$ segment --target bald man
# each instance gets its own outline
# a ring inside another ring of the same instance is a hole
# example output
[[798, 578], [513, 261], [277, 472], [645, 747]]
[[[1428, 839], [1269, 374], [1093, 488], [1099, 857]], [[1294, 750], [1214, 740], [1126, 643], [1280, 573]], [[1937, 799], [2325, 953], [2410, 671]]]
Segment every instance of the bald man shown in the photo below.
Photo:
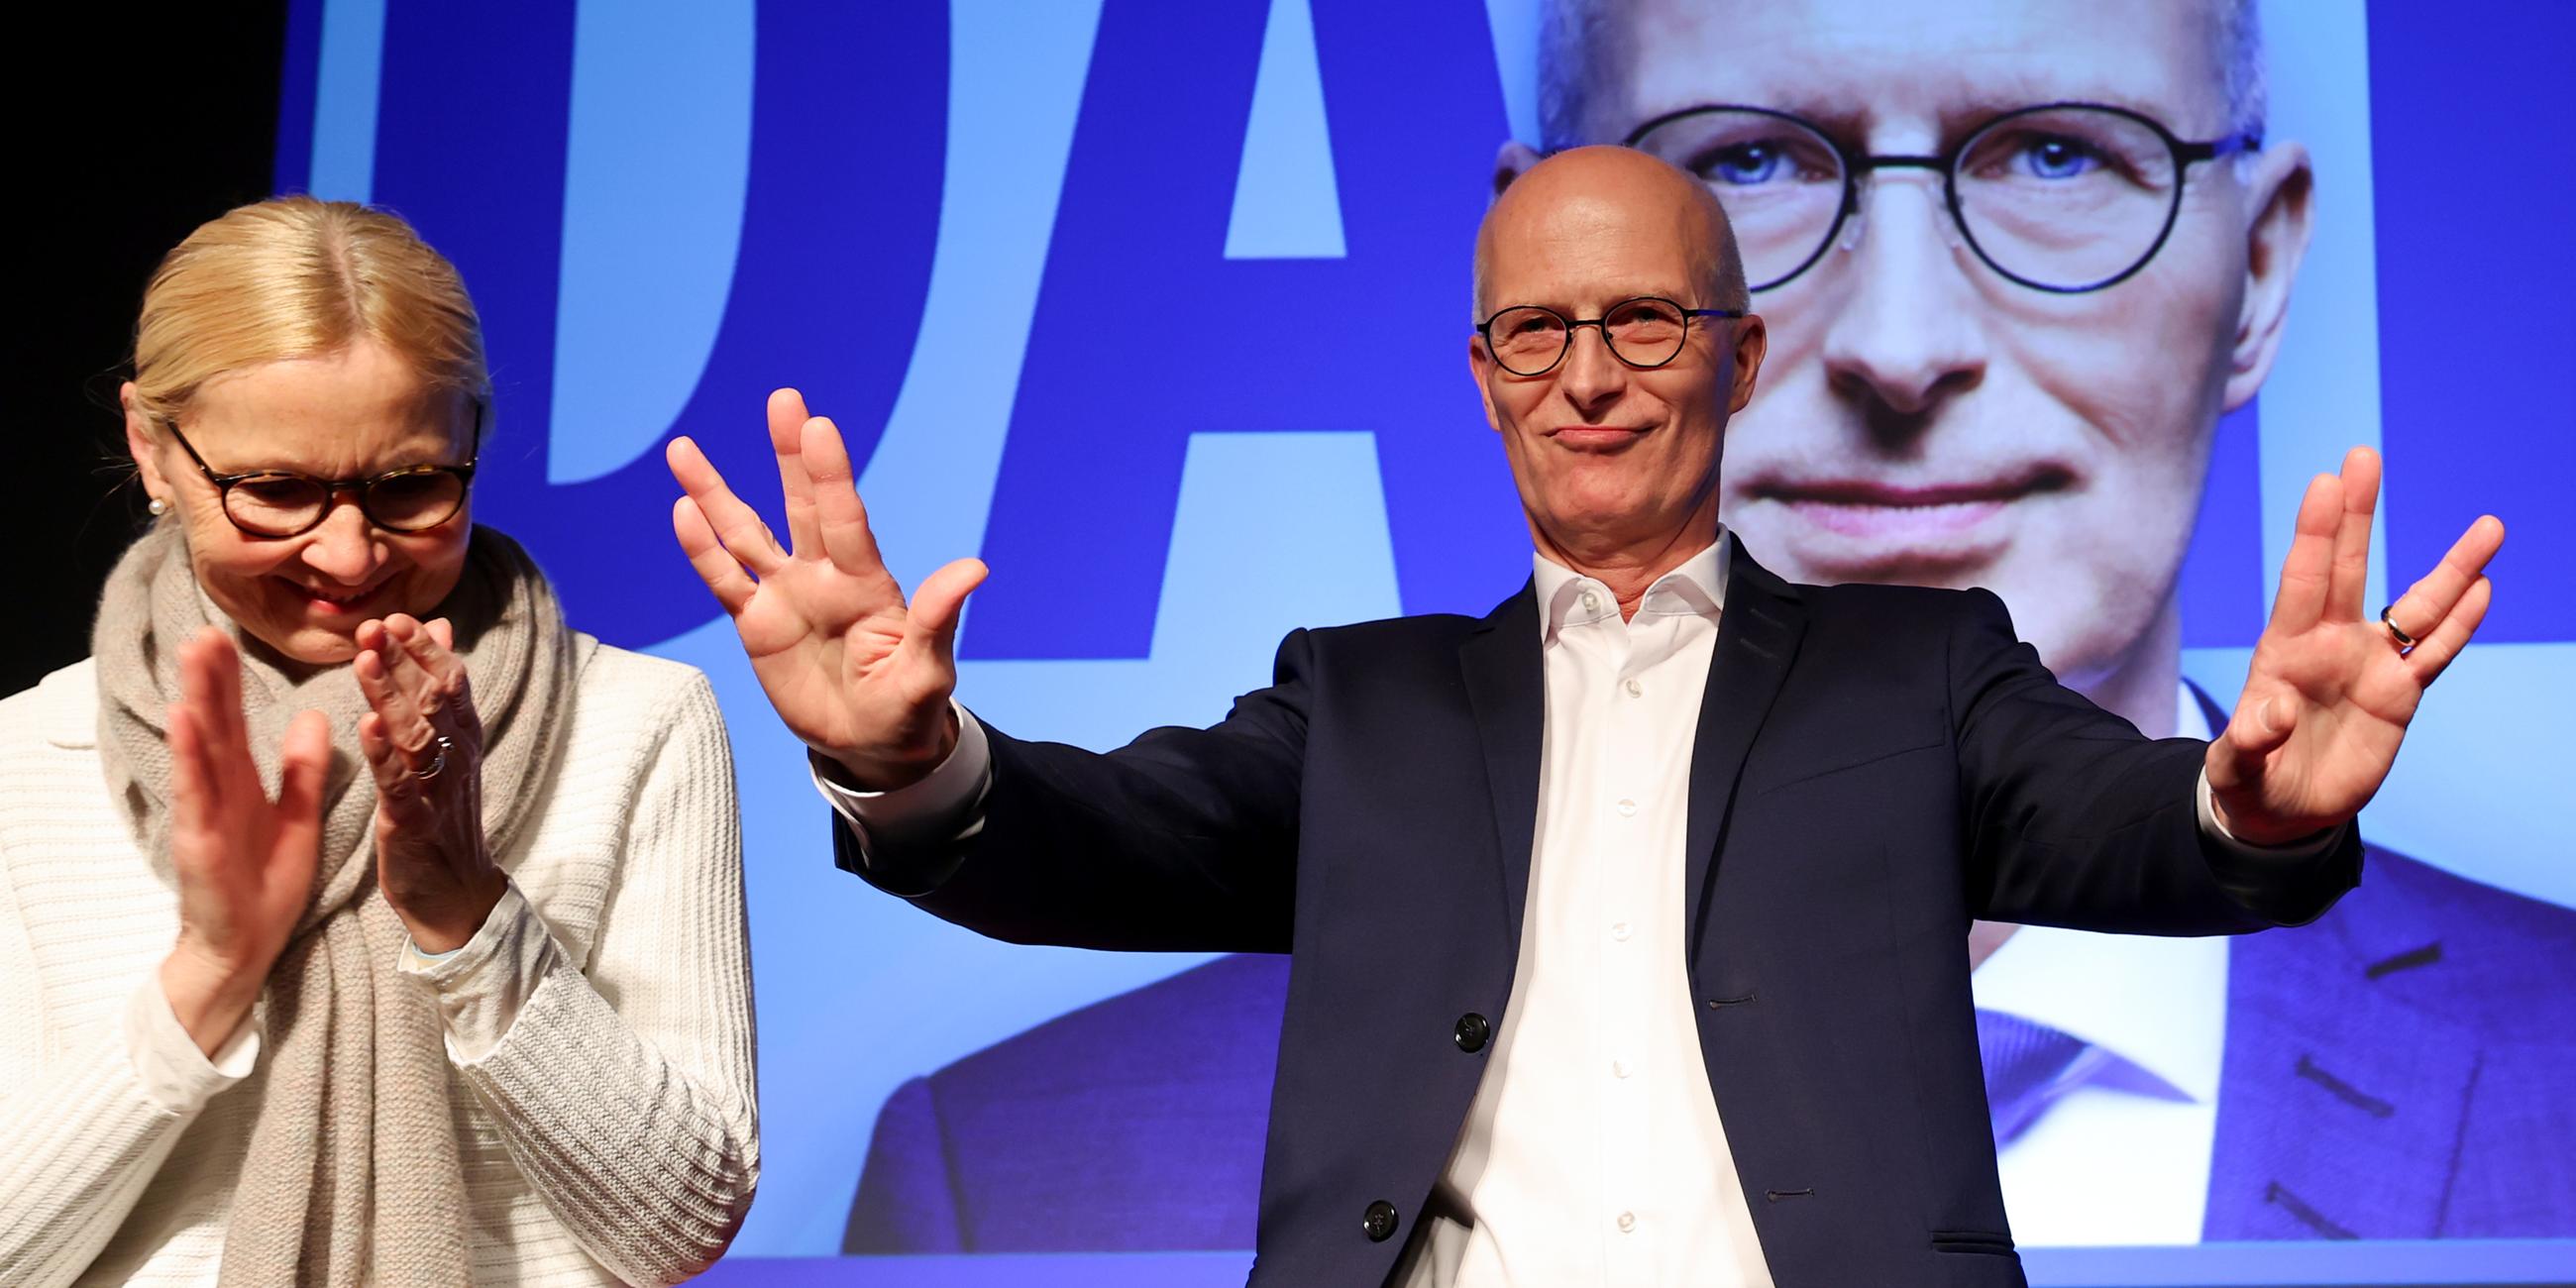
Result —
[[1767, 345], [1723, 211], [1701, 183], [1642, 152], [1587, 147], [1536, 164], [1495, 203], [1480, 233], [1470, 365], [1527, 515], [1535, 575], [1485, 619], [1433, 615], [1291, 634], [1273, 679], [1210, 730], [1160, 729], [1109, 755], [1010, 739], [956, 705], [952, 635], [981, 563], [951, 563], [905, 597], [877, 558], [838, 431], [785, 390], [769, 406], [791, 531], [783, 549], [685, 439], [673, 446], [679, 542], [736, 622], [755, 670], [835, 807], [841, 866], [943, 918], [1004, 939], [1105, 948], [1290, 953], [1293, 961], [1261, 1188], [1255, 1284], [1548, 1285], [2022, 1283], [1999, 1192], [1961, 938], [1974, 917], [2157, 934], [2230, 934], [2314, 919], [2357, 879], [2361, 850], [2349, 822], [2385, 776], [2424, 687], [2465, 644], [2489, 601], [2482, 570], [2503, 532], [2485, 518], [2380, 621], [2361, 605], [2378, 460], [2362, 450], [2312, 484], [2239, 714], [2216, 741], [2152, 740], [2054, 681], [1989, 592], [1790, 585], [1763, 569], [1717, 518], [1726, 421], [1751, 398]]

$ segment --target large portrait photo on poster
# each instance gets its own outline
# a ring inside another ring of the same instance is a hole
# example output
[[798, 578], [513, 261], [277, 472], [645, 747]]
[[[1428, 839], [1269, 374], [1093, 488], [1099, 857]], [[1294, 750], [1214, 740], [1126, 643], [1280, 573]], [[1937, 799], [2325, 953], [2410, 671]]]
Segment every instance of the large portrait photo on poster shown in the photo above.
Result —
[[1979, 922], [1962, 933], [2006, 1210], [2035, 1283], [2169, 1283], [2364, 1272], [2495, 1283], [2576, 1257], [2576, 845], [2554, 733], [2576, 718], [2576, 534], [2539, 480], [2576, 469], [2564, 412], [2518, 413], [2509, 379], [2576, 332], [2518, 272], [2539, 213], [2488, 234], [2458, 226], [2458, 193], [2538, 212], [2539, 179], [2455, 137], [2452, 110], [2486, 112], [2518, 89], [2415, 74], [2432, 15], [2370, 4], [1575, 0], [1377, 6], [1337, 0], [959, 0], [861, 13], [827, 5], [497, 6], [298, 0], [278, 185], [397, 209], [475, 281], [493, 358], [496, 437], [475, 486], [602, 638], [706, 670], [724, 709], [741, 789], [765, 1150], [760, 1199], [713, 1282], [761, 1282], [768, 1259], [829, 1258], [860, 1284], [986, 1259], [994, 1282], [1231, 1283], [1250, 1265], [1291, 963], [1269, 954], [1109, 953], [992, 942], [836, 871], [833, 824], [803, 746], [779, 727], [725, 617], [669, 547], [667, 443], [687, 434], [737, 483], [772, 470], [756, 425], [768, 391], [791, 382], [840, 426], [888, 569], [907, 587], [961, 554], [992, 565], [957, 631], [957, 700], [1011, 735], [1106, 751], [1155, 726], [1216, 723], [1295, 629], [1442, 611], [1482, 616], [1529, 578], [1528, 536], [1465, 363], [1478, 218], [1531, 165], [1584, 144], [1628, 145], [1698, 177], [1732, 221], [1770, 353], [1724, 440], [1720, 516], [1743, 550], [1789, 581], [1989, 588], [2056, 677], [2150, 737], [2211, 738], [2235, 708], [2306, 483], [2359, 443], [2389, 459], [2370, 606], [2393, 600], [2482, 509], [2510, 524], [2493, 618], [2448, 675], [2362, 827], [2363, 882], [2314, 924], [2240, 937], [2166, 938]]

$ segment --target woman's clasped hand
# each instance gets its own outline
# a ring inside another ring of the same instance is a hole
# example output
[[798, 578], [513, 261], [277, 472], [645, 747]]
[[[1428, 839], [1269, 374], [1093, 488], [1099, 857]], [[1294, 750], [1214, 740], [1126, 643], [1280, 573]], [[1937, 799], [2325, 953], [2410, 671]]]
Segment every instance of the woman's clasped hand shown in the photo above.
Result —
[[371, 711], [359, 717], [356, 733], [379, 794], [374, 833], [380, 887], [421, 951], [436, 954], [458, 949], [473, 937], [507, 889], [507, 879], [491, 856], [484, 829], [481, 784], [483, 737], [464, 663], [454, 651], [453, 623], [397, 614], [359, 626], [354, 672]]

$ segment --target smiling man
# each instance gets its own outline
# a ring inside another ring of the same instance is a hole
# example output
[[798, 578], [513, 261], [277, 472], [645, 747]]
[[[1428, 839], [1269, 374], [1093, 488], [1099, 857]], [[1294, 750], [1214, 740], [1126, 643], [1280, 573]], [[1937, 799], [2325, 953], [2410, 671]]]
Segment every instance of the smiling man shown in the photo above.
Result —
[[2363, 856], [2349, 821], [2385, 777], [2419, 701], [2484, 616], [2501, 524], [2483, 518], [2378, 621], [2362, 605], [2379, 462], [2363, 449], [2311, 484], [2240, 713], [2217, 740], [2151, 739], [2054, 682], [1987, 592], [1792, 584], [1767, 571], [1717, 517], [1728, 420], [1754, 393], [1767, 346], [1720, 203], [1694, 176], [1633, 149], [1580, 147], [1535, 165], [1496, 200], [1478, 237], [1478, 317], [1465, 354], [1528, 519], [1533, 578], [1483, 619], [1438, 614], [1290, 634], [1272, 679], [1212, 729], [1159, 729], [1108, 755], [1010, 738], [957, 705], [954, 630], [983, 565], [960, 559], [905, 596], [879, 560], [838, 430], [784, 390], [769, 405], [791, 543], [783, 548], [687, 439], [673, 445], [678, 542], [728, 613], [783, 723], [809, 745], [843, 868], [935, 915], [1013, 942], [1291, 953], [1252, 1283], [1434, 1286], [2020, 1284], [1989, 1137], [1962, 938], [1974, 916], [2161, 934], [2232, 934], [2312, 920], [2355, 882]]
[[[2300, 145], [2266, 138], [2262, 41], [2251, 0], [2085, 7], [2078, 22], [2061, 0], [1989, 0], [1932, 7], [1835, 0], [1786, 5], [1712, 0], [1640, 0], [1557, 6], [1544, 32], [1542, 113], [1547, 147], [1623, 141], [1695, 173], [1730, 210], [1772, 346], [1760, 393], [1729, 429], [1722, 507], [1729, 527], [1792, 580], [1989, 587], [2058, 677], [2151, 736], [2207, 737], [2228, 719], [2220, 703], [2182, 681], [2177, 588], [2221, 414], [2250, 404], [2273, 364], [2311, 222], [2316, 186]], [[2147, 939], [1982, 923], [1971, 941], [2004, 1187], [2018, 1236], [2035, 1243], [2173, 1243], [2206, 1239], [2576, 1235], [2576, 1186], [2555, 1161], [2576, 1153], [2576, 1016], [2562, 990], [2576, 967], [2576, 916], [2373, 848], [2364, 887], [2315, 928], [2249, 940]], [[1540, 154], [1513, 143], [1498, 166], [1505, 183]]]

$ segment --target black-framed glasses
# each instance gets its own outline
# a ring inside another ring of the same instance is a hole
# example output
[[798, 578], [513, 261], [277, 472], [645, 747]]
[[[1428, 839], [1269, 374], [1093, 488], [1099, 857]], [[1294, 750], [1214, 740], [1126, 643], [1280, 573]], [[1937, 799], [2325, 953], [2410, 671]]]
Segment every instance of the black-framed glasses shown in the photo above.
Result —
[[2261, 134], [2250, 130], [2207, 141], [2183, 141], [2158, 121], [2124, 107], [2062, 101], [2017, 109], [1984, 122], [1943, 155], [1876, 155], [1847, 146], [1814, 122], [1777, 110], [1737, 105], [1700, 106], [1666, 114], [1637, 127], [1625, 142], [1698, 175], [1720, 199], [1734, 227], [1752, 291], [1774, 289], [1817, 263], [1859, 211], [1861, 179], [1879, 169], [1924, 169], [1943, 175], [1946, 208], [1971, 250], [1998, 275], [2031, 289], [2068, 295], [2110, 287], [2141, 270], [2167, 241], [2180, 210], [2185, 174], [2192, 164], [2261, 148]]
[[1494, 360], [1505, 370], [1519, 376], [1542, 376], [1561, 362], [1571, 346], [1574, 331], [1587, 326], [1599, 329], [1612, 355], [1631, 368], [1652, 369], [1669, 364], [1683, 350], [1692, 317], [1741, 318], [1742, 310], [1690, 309], [1672, 300], [1652, 296], [1632, 298], [1613, 304], [1596, 319], [1572, 319], [1551, 309], [1530, 304], [1500, 309], [1477, 328]]
[[327, 517], [338, 494], [351, 493], [368, 521], [384, 531], [414, 534], [434, 528], [458, 514], [467, 495], [476, 464], [410, 466], [362, 478], [324, 479], [283, 470], [262, 470], [231, 474], [216, 474], [182, 433], [175, 420], [167, 420], [170, 433], [218, 492], [224, 514], [240, 531], [260, 538], [294, 537], [317, 527]]

